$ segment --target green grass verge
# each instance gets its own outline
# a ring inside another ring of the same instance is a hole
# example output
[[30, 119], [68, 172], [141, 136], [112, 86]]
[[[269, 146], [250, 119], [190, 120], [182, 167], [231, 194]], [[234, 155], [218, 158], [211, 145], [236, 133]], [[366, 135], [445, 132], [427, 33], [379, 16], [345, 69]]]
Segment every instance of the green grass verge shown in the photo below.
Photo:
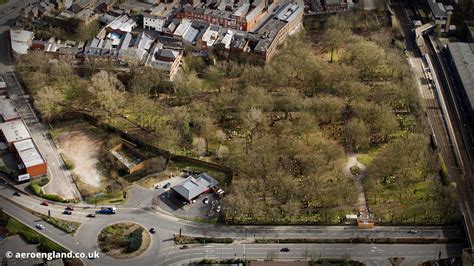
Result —
[[30, 183], [29, 187], [33, 193], [37, 196], [51, 201], [67, 203], [72, 202], [76, 201], [74, 200], [64, 199], [61, 197], [57, 195], [53, 194], [46, 194], [43, 192], [39, 183], [33, 181], [33, 182]]
[[126, 200], [123, 196], [123, 191], [121, 191], [114, 193], [104, 192], [97, 194], [94, 196], [89, 197], [85, 199], [86, 203], [91, 204], [97, 204], [101, 205], [106, 204], [123, 204], [127, 201]]
[[76, 222], [68, 221], [53, 217], [49, 217], [42, 215], [45, 221], [59, 229], [65, 232], [70, 234], [74, 234], [77, 231], [81, 224]]
[[438, 152], [438, 156], [440, 164], [442, 177], [446, 180], [447, 180], [448, 176], [448, 170], [444, 160], [440, 152], [439, 154]]
[[0, 0], [0, 5], [1, 5], [5, 4], [9, 2], [9, 0]]

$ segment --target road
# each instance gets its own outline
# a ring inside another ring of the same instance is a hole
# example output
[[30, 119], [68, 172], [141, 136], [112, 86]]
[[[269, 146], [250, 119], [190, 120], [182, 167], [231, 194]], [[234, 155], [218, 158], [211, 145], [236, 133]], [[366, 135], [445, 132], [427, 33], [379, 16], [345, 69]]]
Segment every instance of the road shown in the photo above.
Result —
[[[38, 219], [23, 208], [27, 208], [46, 215], [51, 210], [51, 216], [83, 223], [74, 236], [65, 235], [63, 232], [48, 226], [40, 232], [75, 252], [90, 252], [97, 251], [97, 236], [102, 229], [112, 223], [127, 221], [138, 223], [148, 229], [152, 227], [157, 228], [157, 234], [152, 235], [151, 247], [140, 257], [124, 261], [117, 260], [101, 254], [100, 262], [105, 265], [114, 264], [125, 264], [150, 265], [158, 261], [165, 265], [179, 264], [191, 259], [211, 258], [217, 256], [228, 257], [243, 256], [245, 248], [245, 258], [255, 258], [264, 259], [279, 250], [283, 245], [261, 244], [243, 244], [250, 242], [255, 238], [327, 238], [368, 237], [437, 237], [460, 238], [462, 234], [459, 229], [447, 227], [425, 227], [415, 228], [420, 232], [416, 235], [408, 235], [408, 230], [415, 227], [380, 227], [375, 230], [361, 230], [351, 226], [218, 226], [210, 224], [203, 224], [182, 220], [151, 210], [147, 207], [139, 208], [127, 207], [119, 208], [116, 215], [99, 215], [95, 218], [86, 218], [87, 214], [97, 209], [88, 205], [86, 210], [78, 206], [71, 216], [63, 215], [64, 205], [60, 204], [40, 205], [41, 199], [30, 197], [24, 195], [20, 197], [12, 196], [13, 190], [4, 186], [0, 186], [0, 207], [14, 217], [28, 225], [33, 226]], [[310, 252], [319, 252], [324, 256], [334, 256], [342, 258], [352, 253], [351, 258], [357, 258], [369, 264], [387, 262], [389, 257], [398, 256], [403, 253], [414, 260], [424, 260], [433, 258], [433, 250], [442, 251], [442, 257], [452, 256], [460, 254], [463, 244], [443, 244], [411, 245], [399, 244], [390, 246], [378, 244], [314, 244], [300, 245], [290, 244], [292, 252], [282, 255], [278, 259], [303, 258], [308, 256], [304, 251], [307, 247]], [[177, 234], [181, 228], [184, 235], [215, 237], [231, 237], [237, 239], [236, 244], [228, 245], [190, 245], [190, 250], [181, 250], [173, 243], [173, 234]], [[88, 259], [86, 264], [93, 264]], [[233, 255], [229, 250], [235, 250]]]
[[48, 163], [48, 174], [50, 178], [50, 182], [42, 188], [46, 194], [47, 193], [56, 194], [66, 199], [78, 198], [81, 199], [81, 196], [72, 180], [70, 173], [66, 169], [65, 165], [59, 153], [55, 147], [47, 130], [46, 126], [42, 124], [34, 111], [28, 97], [23, 90], [12, 72], [8, 72], [3, 75], [7, 84], [9, 97], [12, 99], [16, 107], [22, 118], [26, 123], [35, 142], [47, 163]]

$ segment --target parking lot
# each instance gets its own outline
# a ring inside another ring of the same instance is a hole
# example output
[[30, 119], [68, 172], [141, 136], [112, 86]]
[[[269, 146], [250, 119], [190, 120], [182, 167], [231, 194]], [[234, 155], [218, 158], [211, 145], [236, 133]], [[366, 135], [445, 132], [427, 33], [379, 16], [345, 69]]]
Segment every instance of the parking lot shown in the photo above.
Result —
[[[219, 212], [217, 211], [220, 207], [219, 200], [213, 192], [208, 192], [202, 194], [192, 202], [188, 204], [185, 200], [180, 197], [177, 193], [170, 189], [172, 187], [184, 180], [183, 175], [178, 177], [174, 177], [156, 184], [157, 188], [155, 188], [156, 193], [154, 194], [159, 196], [153, 200], [154, 204], [161, 209], [178, 217], [183, 218], [190, 219], [209, 220], [218, 217]], [[205, 198], [209, 199], [207, 203], [204, 203]], [[165, 187], [169, 182], [169, 186], [165, 188]]]

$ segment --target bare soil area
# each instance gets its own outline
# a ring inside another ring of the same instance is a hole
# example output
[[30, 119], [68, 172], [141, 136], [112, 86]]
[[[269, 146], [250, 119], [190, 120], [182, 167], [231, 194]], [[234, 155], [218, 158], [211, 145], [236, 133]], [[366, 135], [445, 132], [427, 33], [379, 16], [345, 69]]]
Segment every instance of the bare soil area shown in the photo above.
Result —
[[74, 168], [72, 171], [75, 175], [79, 177], [84, 184], [91, 187], [99, 188], [101, 184], [101, 176], [99, 171], [97, 168], [98, 159], [100, 152], [100, 148], [106, 139], [106, 134], [98, 132], [100, 130], [91, 126], [86, 123], [80, 123], [78, 124], [73, 124], [67, 127], [61, 128], [56, 139], [61, 153], [74, 163]]

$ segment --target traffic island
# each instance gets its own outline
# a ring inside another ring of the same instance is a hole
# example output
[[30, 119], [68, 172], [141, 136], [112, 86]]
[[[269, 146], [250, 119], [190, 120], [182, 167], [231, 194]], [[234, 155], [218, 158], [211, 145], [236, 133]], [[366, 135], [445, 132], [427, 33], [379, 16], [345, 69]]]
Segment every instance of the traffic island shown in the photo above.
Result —
[[105, 227], [98, 236], [99, 247], [103, 253], [115, 258], [122, 259], [126, 259], [140, 256], [150, 246], [151, 240], [149, 233], [140, 225], [133, 223], [118, 223]]

